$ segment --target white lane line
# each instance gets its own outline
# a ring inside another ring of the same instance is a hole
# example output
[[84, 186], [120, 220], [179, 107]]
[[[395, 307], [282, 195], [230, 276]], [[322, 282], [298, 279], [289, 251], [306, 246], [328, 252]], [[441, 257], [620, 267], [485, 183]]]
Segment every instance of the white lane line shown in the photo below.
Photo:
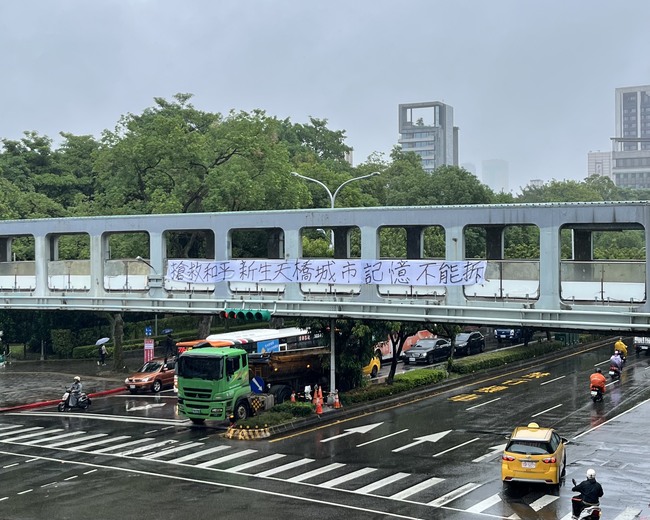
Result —
[[298, 460], [258, 473], [255, 474], [255, 476], [260, 477], [266, 477], [274, 475], [304, 465], [314, 462], [314, 459], [304, 458], [299, 460]]
[[366, 467], [345, 475], [336, 478], [325, 482], [318, 485], [318, 487], [325, 488], [332, 488], [338, 485], [349, 481], [373, 472], [378, 470], [375, 468], [368, 468]]
[[470, 482], [426, 504], [435, 507], [441, 507], [452, 501], [465, 495], [483, 485]]
[[545, 385], [562, 379], [566, 377], [565, 375], [558, 377], [541, 383], [540, 386], [544, 386]]
[[160, 457], [163, 457], [171, 453], [175, 453], [199, 446], [203, 446], [203, 443], [199, 442], [188, 442], [188, 443], [165, 450], [155, 453], [141, 457], [144, 459], [156, 459]]
[[44, 416], [53, 417], [64, 417], [88, 420], [96, 420], [118, 422], [126, 422], [146, 424], [173, 425], [184, 425], [192, 422], [188, 419], [161, 419], [142, 417], [137, 417], [105, 415], [99, 415], [86, 412], [82, 414], [76, 413], [42, 412], [13, 412], [6, 415], [19, 416], [31, 416], [40, 417]]
[[480, 513], [498, 503], [502, 501], [499, 494], [494, 494], [471, 507], [466, 510], [467, 512], [474, 513]]
[[2, 430], [13, 429], [22, 427], [22, 425], [2, 425], [4, 426], [0, 426], [0, 430]]
[[530, 507], [536, 512], [540, 511], [542, 508], [560, 498], [558, 496], [548, 495], [544, 495], [537, 500], [531, 503]]
[[429, 488], [443, 481], [443, 478], [433, 477], [408, 488], [389, 497], [391, 499], [399, 500], [404, 499], [413, 495], [419, 492]]
[[92, 470], [87, 471], [83, 473], [85, 475], [93, 473], [99, 470], [96, 469], [92, 469]]
[[241, 472], [247, 469], [273, 461], [285, 457], [286, 455], [276, 453], [256, 460], [226, 469], [225, 471], [233, 473]]
[[248, 449], [229, 455], [225, 456], [215, 459], [201, 463], [196, 465], [196, 467], [207, 468], [212, 467], [212, 466], [238, 458], [252, 454], [257, 452], [258, 450]]
[[56, 428], [55, 429], [43, 430], [23, 435], [20, 435], [16, 437], [12, 437], [9, 442], [13, 442], [12, 443], [26, 439], [43, 436], [43, 435], [47, 435], [61, 431], [64, 429]]
[[433, 455], [432, 457], [438, 457], [451, 451], [455, 450], [473, 442], [474, 442], [480, 439], [479, 438], [475, 438], [470, 440], [453, 447], [446, 450]]
[[174, 459], [165, 462], [172, 464], [178, 464], [206, 455], [224, 450], [229, 449], [229, 446], [217, 446], [210, 448], [206, 449], [196, 452]]
[[18, 463], [14, 463], [7, 465], [3, 466], [3, 469], [12, 467], [17, 466], [18, 466]]
[[8, 499], [10, 497], [0, 497], [0, 502]]
[[562, 403], [557, 405], [542, 411], [538, 413], [531, 416], [533, 418], [548, 412], [552, 410], [560, 407], [564, 405]]
[[380, 441], [385, 439], [408, 431], [408, 429], [404, 429], [402, 430], [379, 438], [360, 444], [359, 444], [355, 447], [360, 447], [376, 442]]
[[409, 473], [396, 473], [367, 485], [354, 491], [355, 493], [364, 494], [370, 494], [374, 491], [382, 487], [386, 486], [404, 478], [410, 475]]
[[22, 495], [33, 491], [33, 489], [28, 489], [17, 493], [18, 495]]
[[288, 482], [302, 482], [311, 478], [339, 468], [345, 466], [345, 464], [339, 463], [333, 463], [328, 465], [308, 472], [298, 476], [287, 479]]
[[64, 479], [64, 481], [67, 481], [72, 480], [78, 478], [78, 475], [73, 475], [75, 476], [71, 476]]
[[502, 398], [498, 397], [489, 401], [466, 408], [466, 411], [481, 407], [488, 404], [492, 403], [501, 399]]
[[488, 459], [494, 458], [500, 454], [504, 450], [507, 445], [506, 443], [490, 447], [490, 451], [486, 454], [477, 458], [473, 459], [472, 462], [475, 463], [481, 462]]

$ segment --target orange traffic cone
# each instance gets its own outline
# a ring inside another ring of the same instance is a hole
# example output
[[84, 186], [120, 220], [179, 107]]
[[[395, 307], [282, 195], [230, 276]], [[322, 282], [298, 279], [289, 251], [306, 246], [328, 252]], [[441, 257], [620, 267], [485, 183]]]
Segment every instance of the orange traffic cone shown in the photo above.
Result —
[[317, 398], [316, 399], [316, 414], [320, 416], [323, 412], [321, 401], [321, 399]]
[[296, 402], [296, 398], [295, 391], [292, 391], [290, 400], [292, 401], [290, 402]]
[[334, 408], [337, 409], [341, 408], [340, 400], [339, 399], [338, 390], [335, 390], [334, 397]]
[[321, 399], [321, 402], [323, 398], [322, 393], [322, 388], [319, 384], [318, 389], [318, 397], [320, 401]]

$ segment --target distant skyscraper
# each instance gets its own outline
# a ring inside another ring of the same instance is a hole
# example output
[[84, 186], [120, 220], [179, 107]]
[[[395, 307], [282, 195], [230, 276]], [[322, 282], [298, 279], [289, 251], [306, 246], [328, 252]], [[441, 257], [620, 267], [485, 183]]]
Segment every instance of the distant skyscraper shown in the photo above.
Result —
[[509, 192], [509, 166], [507, 161], [499, 159], [482, 160], [482, 175], [483, 183], [490, 187], [495, 192]]
[[613, 178], [612, 173], [612, 152], [603, 152], [597, 151], [597, 152], [588, 152], [588, 167], [587, 176], [599, 175], [614, 179]]
[[424, 171], [431, 172], [441, 165], [458, 165], [458, 128], [453, 126], [453, 107], [440, 102], [423, 102], [423, 103], [399, 104], [399, 143], [404, 151], [416, 152], [420, 157]]
[[630, 87], [617, 88], [615, 92], [615, 135], [612, 139], [612, 174], [616, 185], [621, 187], [642, 188], [650, 188], [650, 85]]

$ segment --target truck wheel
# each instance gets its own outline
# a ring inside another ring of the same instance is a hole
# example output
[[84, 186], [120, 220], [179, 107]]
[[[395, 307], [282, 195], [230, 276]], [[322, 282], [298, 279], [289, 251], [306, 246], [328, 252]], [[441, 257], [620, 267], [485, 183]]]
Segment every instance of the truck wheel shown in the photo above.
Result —
[[238, 421], [244, 420], [249, 417], [249, 413], [248, 404], [242, 400], [237, 403], [235, 407], [234, 412], [235, 420]]
[[273, 395], [275, 399], [275, 404], [280, 404], [290, 399], [292, 391], [291, 388], [286, 385], [272, 385], [269, 390], [269, 393]]

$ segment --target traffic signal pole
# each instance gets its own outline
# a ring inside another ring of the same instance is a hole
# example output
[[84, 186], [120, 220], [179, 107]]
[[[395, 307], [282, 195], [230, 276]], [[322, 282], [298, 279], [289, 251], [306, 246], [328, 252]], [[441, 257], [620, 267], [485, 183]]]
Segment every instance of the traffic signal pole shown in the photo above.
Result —
[[330, 344], [331, 342], [330, 351], [330, 393], [335, 392], [336, 388], [335, 381], [335, 335], [336, 319], [332, 317], [330, 324]]

